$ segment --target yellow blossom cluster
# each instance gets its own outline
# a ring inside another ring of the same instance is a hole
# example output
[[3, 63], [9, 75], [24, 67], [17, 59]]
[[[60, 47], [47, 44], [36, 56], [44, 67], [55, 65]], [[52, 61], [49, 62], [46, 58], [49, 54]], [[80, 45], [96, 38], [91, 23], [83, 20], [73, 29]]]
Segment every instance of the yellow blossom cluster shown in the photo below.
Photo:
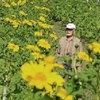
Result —
[[50, 29], [48, 28], [53, 28], [53, 26], [45, 23], [39, 22], [38, 21], [38, 25], [43, 28]]
[[41, 58], [41, 59], [45, 57], [45, 55], [40, 53], [40, 50], [38, 46], [31, 45], [27, 45], [27, 47], [26, 48], [32, 51], [31, 54], [34, 58], [36, 60]]
[[31, 21], [24, 19], [22, 22], [23, 25], [26, 25], [24, 24], [31, 26], [33, 26], [33, 23]]
[[[45, 29], [49, 29], [54, 27], [53, 26], [44, 22], [46, 22], [46, 19], [47, 15], [42, 13], [40, 13], [39, 20], [42, 22], [37, 22], [33, 20], [31, 20], [25, 19], [20, 21], [18, 18], [16, 19], [15, 20], [16, 16], [12, 18], [14, 19], [9, 18], [5, 18], [6, 21], [10, 22], [13, 26], [15, 28], [16, 28], [20, 25], [27, 25], [31, 27], [34, 25], [37, 25], [35, 24], [40, 25], [38, 26]], [[4, 4], [6, 7], [10, 7], [11, 5], [16, 6], [17, 5], [21, 5], [26, 3], [26, 0], [19, 0], [16, 4], [15, 0], [10, 0], [10, 4], [9, 5], [6, 1]], [[26, 13], [22, 10], [20, 10], [19, 13], [19, 15], [25, 16], [29, 15]], [[49, 9], [45, 7], [41, 7], [35, 6], [35, 8], [49, 11]], [[55, 36], [52, 37], [57, 38]]]
[[[22, 22], [18, 20], [9, 18], [7, 17], [8, 18], [4, 18], [4, 20], [11, 23], [14, 28], [17, 28], [18, 26], [22, 24], [22, 25], [26, 25], [31, 26], [36, 25], [37, 22], [33, 20], [28, 20], [24, 19]], [[19, 12], [19, 13], [24, 16], [28, 15], [22, 11]], [[16, 16], [14, 15], [11, 16], [14, 18], [16, 18]]]
[[91, 62], [92, 60], [91, 56], [90, 58], [89, 55], [84, 52], [79, 52], [78, 55], [79, 58], [88, 62]]
[[[11, 14], [12, 18], [16, 18], [16, 15], [12, 15]], [[6, 18], [5, 17], [5, 19], [6, 19]]]
[[47, 10], [45, 11], [50, 11], [50, 9], [46, 7], [34, 6], [36, 9]]
[[38, 23], [34, 20], [29, 20], [34, 24], [32, 25], [36, 25]]
[[46, 7], [41, 7], [41, 11], [42, 10], [50, 11], [50, 9]]
[[25, 16], [27, 16], [27, 14], [23, 11], [22, 10], [18, 12], [20, 13], [18, 14]]
[[44, 54], [40, 54], [40, 52], [32, 52], [32, 56], [33, 56], [35, 60], [42, 59], [46, 56]]
[[40, 50], [37, 46], [31, 45], [27, 45], [27, 47], [25, 48], [29, 49], [34, 52], [39, 52]]
[[8, 46], [8, 48], [14, 51], [15, 52], [19, 50], [19, 46], [14, 44], [15, 43], [9, 43]]
[[43, 35], [42, 31], [38, 31], [34, 32], [34, 35], [39, 37]]
[[100, 53], [100, 43], [94, 42], [88, 45], [88, 47], [89, 49], [96, 53]]
[[46, 49], [46, 50], [50, 49], [51, 46], [50, 45], [47, 40], [43, 39], [41, 39], [37, 42], [38, 46], [39, 46]]
[[27, 0], [18, 0], [18, 2], [17, 2], [14, 0], [10, 0], [8, 4], [6, 1], [3, 1], [5, 7], [10, 8], [12, 6], [17, 6], [24, 5], [25, 4]]
[[55, 68], [62, 68], [64, 67], [60, 64], [56, 63], [54, 63], [55, 57], [53, 56], [47, 56], [49, 57], [44, 56], [43, 61], [40, 61], [40, 64], [45, 65], [49, 64], [48, 65], [48, 66], [50, 69]]
[[20, 24], [21, 22], [20, 21], [8, 18], [5, 18], [4, 20], [9, 22], [14, 26], [12, 27], [17, 28]]
[[23, 25], [26, 25], [31, 26], [36, 25], [37, 22], [33, 20], [30, 20], [24, 19], [22, 22]]
[[38, 6], [33, 6], [37, 9], [40, 9], [40, 7]]
[[47, 21], [46, 20], [44, 16], [40, 16], [39, 19], [40, 20], [43, 22]]
[[57, 40], [59, 38], [57, 37], [55, 32], [54, 32], [50, 34], [51, 35], [49, 36], [55, 40]]
[[6, 8], [10, 8], [10, 4], [9, 4], [5, 2], [4, 5]]
[[13, 6], [17, 6], [17, 4], [14, 0], [13, 2], [11, 2], [12, 7]]
[[17, 4], [19, 5], [23, 5], [26, 4], [27, 0], [18, 0]]

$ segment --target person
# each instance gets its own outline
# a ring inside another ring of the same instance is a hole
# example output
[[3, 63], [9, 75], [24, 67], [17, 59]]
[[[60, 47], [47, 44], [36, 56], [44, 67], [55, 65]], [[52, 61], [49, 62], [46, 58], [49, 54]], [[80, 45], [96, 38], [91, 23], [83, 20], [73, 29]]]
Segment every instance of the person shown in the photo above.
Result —
[[66, 32], [65, 36], [61, 37], [59, 41], [59, 46], [56, 51], [56, 56], [59, 57], [66, 56], [73, 57], [71, 56], [81, 51], [83, 51], [82, 43], [80, 39], [76, 37], [75, 38], [76, 29], [76, 25], [73, 23], [68, 23], [66, 26], [66, 30], [65, 34]]

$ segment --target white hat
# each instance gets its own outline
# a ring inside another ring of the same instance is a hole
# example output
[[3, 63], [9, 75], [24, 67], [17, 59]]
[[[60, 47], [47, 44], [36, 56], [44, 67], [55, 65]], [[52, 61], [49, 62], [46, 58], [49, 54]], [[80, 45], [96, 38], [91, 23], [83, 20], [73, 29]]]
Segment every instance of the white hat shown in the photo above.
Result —
[[66, 26], [66, 28], [71, 29], [76, 29], [76, 26], [72, 23], [68, 23]]

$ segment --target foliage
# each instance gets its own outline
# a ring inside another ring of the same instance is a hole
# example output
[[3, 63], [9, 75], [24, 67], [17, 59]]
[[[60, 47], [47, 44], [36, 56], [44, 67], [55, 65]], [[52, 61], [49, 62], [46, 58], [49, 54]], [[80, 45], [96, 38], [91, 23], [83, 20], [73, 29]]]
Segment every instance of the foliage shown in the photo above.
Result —
[[[60, 35], [57, 28], [56, 32], [57, 30], [59, 36], [57, 38], [55, 30], [53, 26], [56, 22], [61, 21], [61, 26], [62, 24], [60, 31], [63, 30], [64, 25], [68, 22], [74, 22], [77, 26], [78, 35], [82, 40], [85, 46], [85, 50], [93, 60], [91, 63], [78, 59], [74, 59], [72, 62], [75, 60], [80, 61], [83, 67], [82, 72], [75, 71], [74, 66], [72, 71], [70, 70], [61, 69], [55, 68], [54, 71], [58, 72], [66, 81], [65, 85], [64, 83], [64, 88], [66, 89], [68, 93], [67, 95], [71, 94], [76, 100], [81, 97], [85, 100], [92, 100], [91, 97], [92, 98], [96, 100], [99, 100], [100, 90], [100, 65], [99, 67], [100, 61], [99, 62], [100, 56], [99, 52], [93, 52], [91, 48], [91, 50], [87, 48], [87, 44], [92, 42], [95, 41], [100, 42], [99, 38], [100, 38], [99, 32], [100, 30], [99, 20], [100, 16], [100, 3], [94, 1], [86, 2], [86, 0], [81, 1], [79, 0], [44, 0], [29, 0], [31, 1], [25, 0], [4, 0], [0, 1], [0, 100], [1, 98], [2, 100], [3, 96], [4, 89], [6, 89], [6, 96], [7, 100], [42, 100], [61, 100], [61, 98], [54, 96], [47, 95], [43, 96], [40, 95], [44, 92], [43, 91], [33, 86], [30, 86], [27, 82], [22, 79], [21, 72], [21, 66], [26, 62], [32, 61], [38, 63], [39, 63], [39, 61], [43, 60], [44, 56], [54, 55], [55, 54], [55, 50], [57, 46], [57, 40], [61, 34]], [[66, 62], [70, 61], [70, 59], [66, 57], [64, 58], [59, 58], [58, 60], [60, 61], [65, 60]], [[38, 41], [43, 40], [42, 44]], [[92, 93], [93, 96], [89, 97]]]
[[[24, 82], [21, 76], [21, 65], [26, 62], [31, 61], [29, 60], [37, 61], [38, 57], [37, 59], [36, 56], [33, 56], [32, 53], [36, 52], [37, 54], [37, 49], [35, 48], [39, 48], [38, 54], [45, 55], [45, 56], [49, 55], [50, 49], [49, 47], [47, 50], [43, 44], [43, 43], [37, 47], [37, 43], [40, 39], [44, 39], [49, 42], [48, 43], [47, 45], [51, 44], [50, 45], [50, 47], [54, 48], [53, 47], [52, 43], [50, 43], [51, 39], [52, 41], [56, 41], [54, 38], [49, 36], [50, 32], [51, 33], [53, 34], [52, 27], [49, 16], [50, 10], [49, 12], [49, 8], [46, 7], [46, 2], [42, 1], [35, 1], [21, 0], [18, 1], [14, 0], [10, 0], [8, 1], [4, 1], [1, 3], [0, 4], [0, 68], [0, 88], [1, 92], [0, 93], [0, 97], [3, 98], [3, 95], [4, 87], [6, 87], [7, 95], [6, 93], [7, 100], [32, 100], [33, 98], [36, 99], [38, 98], [38, 100], [43, 98], [43, 100], [47, 100], [45, 99], [50, 97], [42, 97], [40, 96], [41, 92], [37, 91], [33, 92], [33, 87], [29, 87], [28, 84], [26, 84], [25, 80]], [[39, 32], [38, 33], [42, 32], [42, 37], [40, 36], [35, 36], [35, 32]], [[31, 47], [32, 48], [28, 48], [29, 44]], [[17, 45], [17, 50], [16, 48]]]
[[[52, 13], [51, 17], [56, 21], [62, 21], [63, 26], [65, 26], [65, 24], [69, 22], [73, 22], [75, 23], [77, 27], [78, 37], [80, 37], [84, 43], [84, 41], [87, 42], [93, 42], [95, 38], [95, 41], [99, 41], [100, 35], [99, 36], [100, 29], [99, 20], [100, 16], [99, 12], [100, 14], [100, 3], [95, 0], [90, 0], [88, 3], [87, 0], [81, 0], [83, 1], [77, 0], [60, 0], [62, 1], [54, 0], [50, 0], [50, 2], [48, 2], [48, 4], [52, 12]], [[98, 34], [98, 38], [97, 36]]]

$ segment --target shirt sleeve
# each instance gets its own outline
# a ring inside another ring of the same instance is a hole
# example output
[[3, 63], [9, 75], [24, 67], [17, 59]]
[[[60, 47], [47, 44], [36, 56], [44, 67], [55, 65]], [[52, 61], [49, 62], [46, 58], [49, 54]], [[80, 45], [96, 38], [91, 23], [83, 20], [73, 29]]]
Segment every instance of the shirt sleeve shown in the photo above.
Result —
[[83, 51], [83, 46], [81, 41], [80, 44], [80, 49], [79, 47], [80, 51], [79, 49], [80, 52]]
[[59, 57], [61, 52], [61, 48], [60, 43], [61, 39], [60, 38], [58, 46], [56, 50], [56, 56]]

